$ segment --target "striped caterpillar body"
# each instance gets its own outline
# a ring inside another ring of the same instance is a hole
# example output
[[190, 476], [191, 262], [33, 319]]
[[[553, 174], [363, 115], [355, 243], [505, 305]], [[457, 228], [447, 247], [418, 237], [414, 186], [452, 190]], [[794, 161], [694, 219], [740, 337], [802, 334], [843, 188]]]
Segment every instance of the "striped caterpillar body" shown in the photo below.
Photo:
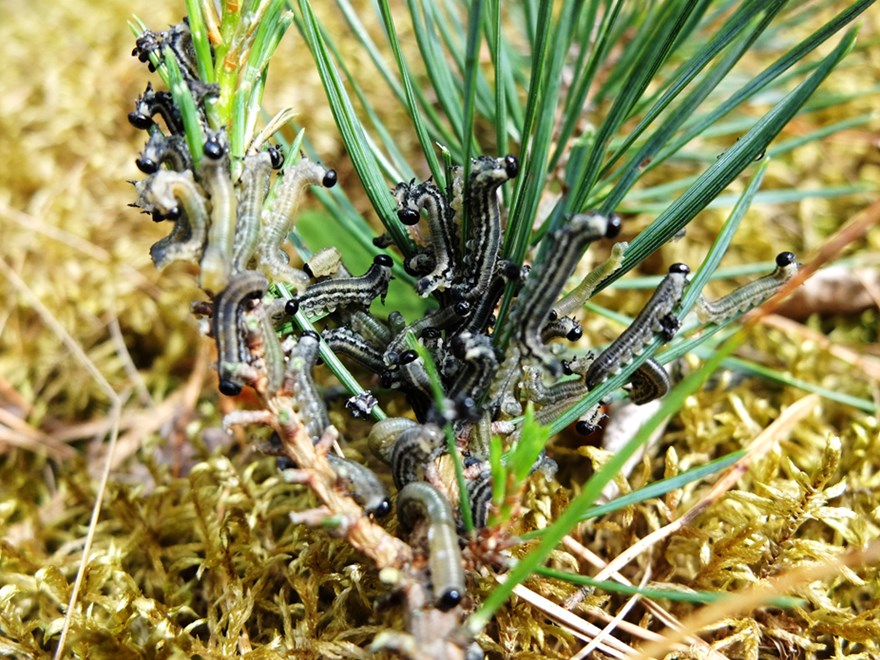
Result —
[[219, 388], [222, 393], [228, 396], [237, 396], [241, 391], [243, 383], [237, 373], [239, 366], [249, 361], [249, 355], [242, 339], [242, 313], [244, 305], [253, 300], [261, 298], [268, 290], [268, 281], [261, 273], [254, 271], [245, 271], [234, 276], [214, 300], [212, 320], [212, 329], [217, 348], [218, 358]]
[[320, 315], [330, 313], [340, 308], [356, 306], [366, 309], [376, 297], [384, 301], [391, 275], [392, 261], [389, 256], [381, 254], [376, 256], [368, 271], [362, 277], [342, 278], [324, 280], [308, 286], [302, 294], [289, 300], [286, 304], [285, 310], [291, 316], [298, 311], [311, 315]]
[[212, 135], [205, 144], [201, 176], [211, 202], [210, 224], [207, 244], [200, 266], [200, 286], [208, 292], [217, 293], [226, 286], [231, 271], [236, 227], [237, 209], [237, 201], [230, 177], [228, 149], [223, 133]]
[[627, 365], [653, 340], [655, 333], [666, 341], [670, 340], [679, 327], [679, 320], [671, 314], [680, 301], [690, 270], [685, 264], [677, 263], [670, 267], [668, 275], [663, 279], [651, 298], [633, 321], [616, 340], [607, 347], [591, 365], [585, 376], [585, 383], [589, 389], [593, 389]]
[[519, 163], [514, 156], [508, 155], [502, 158], [494, 158], [483, 156], [473, 160], [468, 184], [466, 205], [470, 220], [470, 232], [466, 242], [467, 252], [463, 262], [468, 270], [466, 284], [462, 289], [462, 295], [467, 299], [474, 300], [484, 295], [494, 271], [501, 239], [501, 222], [497, 191], [503, 183], [516, 177], [519, 171]]
[[794, 254], [790, 252], [780, 252], [776, 258], [776, 268], [772, 273], [740, 287], [726, 296], [714, 301], [707, 301], [702, 296], [698, 299], [697, 316], [701, 322], [720, 324], [741, 313], [760, 305], [766, 301], [778, 291], [797, 273], [799, 265]]
[[465, 578], [455, 521], [450, 503], [436, 488], [424, 482], [412, 482], [401, 489], [397, 501], [397, 514], [401, 528], [406, 532], [412, 531], [420, 519], [427, 523], [427, 530], [429, 557], [429, 567], [435, 606], [442, 611], [449, 611], [460, 603], [465, 593]]
[[174, 218], [174, 228], [170, 234], [153, 245], [149, 251], [157, 268], [162, 268], [172, 261], [185, 261], [196, 264], [201, 257], [207, 233], [208, 216], [205, 201], [205, 193], [195, 181], [191, 172], [176, 172], [168, 170], [160, 170], [139, 185], [139, 205], [146, 210], [152, 212], [155, 217]]
[[239, 184], [237, 219], [234, 235], [232, 255], [232, 269], [237, 272], [248, 267], [257, 249], [263, 205], [268, 192], [271, 172], [280, 159], [280, 154], [273, 149], [245, 157]]
[[260, 269], [274, 280], [286, 283], [302, 291], [308, 284], [308, 276], [302, 271], [290, 266], [282, 249], [283, 244], [292, 228], [301, 199], [307, 187], [311, 185], [322, 185], [327, 188], [334, 186], [337, 179], [335, 170], [329, 170], [314, 162], [304, 158], [283, 172], [275, 186], [275, 195], [262, 214], [262, 221], [257, 250]]
[[610, 256], [585, 277], [571, 292], [554, 304], [550, 314], [550, 318], [562, 318], [582, 308], [585, 302], [592, 297], [596, 287], [619, 268], [622, 263], [625, 251], [628, 247], [628, 242], [619, 242], [612, 246]]
[[558, 375], [560, 371], [558, 361], [548, 354], [541, 336], [548, 319], [552, 322], [558, 320], [550, 316], [554, 302], [562, 290], [589, 243], [604, 237], [612, 238], [619, 233], [621, 224], [618, 216], [605, 216], [591, 213], [572, 216], [566, 225], [548, 235], [548, 254], [553, 255], [530, 272], [511, 312], [511, 321], [516, 324], [520, 343], [525, 355], [538, 357], [550, 371]]
[[630, 379], [631, 388], [630, 393], [630, 399], [637, 405], [641, 405], [662, 397], [667, 394], [671, 386], [669, 375], [663, 367], [653, 359], [648, 359], [633, 373]]
[[284, 377], [283, 390], [289, 393], [294, 402], [296, 410], [313, 442], [317, 442], [330, 424], [326, 406], [314, 382], [313, 371], [318, 359], [320, 337], [312, 331], [308, 331], [300, 337], [295, 346], [290, 352]]
[[392, 507], [388, 493], [384, 485], [374, 472], [356, 461], [340, 457], [330, 452], [327, 456], [328, 461], [336, 474], [344, 483], [352, 498], [362, 506], [367, 513], [378, 517], [383, 517], [389, 514]]

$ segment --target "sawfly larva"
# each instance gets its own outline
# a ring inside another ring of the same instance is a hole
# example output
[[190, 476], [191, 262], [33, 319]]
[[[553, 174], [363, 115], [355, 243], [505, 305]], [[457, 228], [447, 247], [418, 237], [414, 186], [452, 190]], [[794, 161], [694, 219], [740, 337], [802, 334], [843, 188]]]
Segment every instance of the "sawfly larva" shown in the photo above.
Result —
[[715, 301], [708, 301], [701, 296], [698, 300], [697, 315], [700, 321], [704, 323], [722, 323], [742, 312], [747, 311], [764, 303], [778, 291], [797, 273], [799, 265], [794, 254], [790, 252], [781, 252], [776, 257], [776, 268], [772, 273], [740, 287], [729, 294]]
[[403, 530], [407, 532], [412, 531], [420, 519], [427, 521], [427, 530], [430, 573], [435, 606], [442, 611], [449, 611], [461, 602], [465, 591], [465, 579], [457, 531], [451, 506], [447, 499], [434, 487], [424, 482], [413, 482], [404, 487], [399, 493], [397, 501], [397, 513], [399, 522]]
[[585, 383], [590, 390], [606, 380], [609, 376], [614, 375], [631, 362], [658, 333], [664, 341], [669, 341], [674, 335], [680, 324], [672, 312], [680, 301], [690, 270], [685, 264], [677, 263], [671, 266], [668, 274], [660, 283], [651, 298], [628, 327], [594, 360], [585, 376]]
[[239, 366], [249, 361], [249, 355], [242, 339], [242, 316], [243, 306], [250, 301], [261, 298], [268, 290], [268, 280], [258, 271], [245, 271], [232, 277], [228, 284], [215, 298], [212, 319], [212, 330], [217, 347], [218, 357], [219, 389], [226, 396], [235, 396], [240, 393], [243, 385], [236, 372]]

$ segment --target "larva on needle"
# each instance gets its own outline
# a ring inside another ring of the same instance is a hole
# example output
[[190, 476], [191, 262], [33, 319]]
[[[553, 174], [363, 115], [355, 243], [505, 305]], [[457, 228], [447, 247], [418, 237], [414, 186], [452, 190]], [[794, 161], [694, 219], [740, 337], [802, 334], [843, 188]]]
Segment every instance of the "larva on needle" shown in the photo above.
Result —
[[794, 254], [790, 252], [780, 252], [776, 258], [776, 268], [772, 273], [740, 287], [726, 296], [714, 301], [708, 301], [701, 296], [698, 301], [697, 314], [699, 320], [704, 323], [721, 323], [740, 313], [761, 305], [770, 298], [778, 291], [797, 273], [799, 265]]
[[658, 286], [651, 298], [628, 327], [594, 360], [585, 376], [585, 383], [589, 389], [593, 389], [612, 375], [617, 374], [625, 366], [631, 363], [634, 357], [640, 354], [646, 345], [652, 341], [655, 334], [659, 334], [665, 341], [669, 341], [678, 329], [679, 321], [671, 312], [678, 305], [685, 287], [688, 283], [687, 276], [690, 272], [689, 267], [681, 263], [676, 263], [671, 266], [667, 275]]

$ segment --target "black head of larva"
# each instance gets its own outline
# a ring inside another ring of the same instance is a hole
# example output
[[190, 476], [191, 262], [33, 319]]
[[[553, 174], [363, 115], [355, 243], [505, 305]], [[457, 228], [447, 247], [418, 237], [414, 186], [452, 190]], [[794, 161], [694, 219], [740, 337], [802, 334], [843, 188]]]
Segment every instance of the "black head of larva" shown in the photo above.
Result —
[[461, 317], [465, 317], [469, 316], [472, 310], [472, 305], [467, 301], [462, 300], [455, 303], [453, 307], [454, 311], [457, 315]]
[[403, 365], [411, 363], [418, 359], [418, 353], [414, 350], [406, 350], [399, 355], [398, 362], [401, 365]]
[[437, 339], [441, 337], [441, 331], [437, 328], [429, 327], [422, 331], [421, 337], [428, 340]]
[[690, 272], [690, 268], [686, 264], [682, 263], [675, 263], [670, 266], [669, 271], [670, 274], [681, 274], [688, 275]]
[[146, 174], [152, 174], [158, 171], [159, 167], [159, 163], [149, 158], [141, 157], [143, 158], [139, 158], [134, 162], [140, 171]]
[[519, 163], [517, 158], [512, 155], [506, 155], [503, 160], [504, 160], [504, 168], [507, 175], [510, 179], [516, 178], [519, 172]]
[[328, 169], [325, 173], [322, 181], [322, 185], [326, 188], [332, 188], [336, 184], [338, 179], [336, 171], [332, 169]]
[[144, 113], [135, 111], [128, 114], [128, 119], [131, 125], [138, 129], [145, 130], [149, 129], [153, 124], [152, 118]]
[[388, 268], [392, 267], [393, 263], [392, 259], [389, 255], [385, 254], [379, 254], [374, 257], [373, 264], [381, 266]]
[[581, 420], [576, 423], [575, 428], [576, 432], [580, 435], [585, 436], [590, 434], [596, 430], [596, 427], [588, 422], [583, 420]]
[[420, 217], [419, 213], [414, 209], [408, 207], [399, 210], [397, 214], [401, 223], [408, 226], [416, 225], [419, 221]]
[[284, 311], [286, 315], [290, 316], [294, 316], [298, 312], [299, 308], [299, 302], [297, 298], [292, 298], [287, 300], [284, 307]]
[[607, 238], [612, 239], [618, 236], [621, 230], [622, 224], [621, 218], [617, 214], [613, 214], [608, 217], [608, 221], [605, 236]]
[[439, 596], [436, 603], [437, 609], [445, 612], [450, 610], [455, 607], [461, 602], [463, 595], [458, 589], [450, 587], [443, 591]]
[[796, 259], [796, 257], [794, 253], [786, 251], [779, 253], [776, 257], [776, 263], [777, 267], [782, 268], [786, 267], [794, 263]]
[[568, 340], [572, 341], [576, 341], [580, 339], [583, 335], [583, 331], [580, 326], [576, 326], [568, 332], [566, 336]]
[[572, 368], [571, 370], [570, 362], [566, 360], [562, 360], [561, 362], [562, 370], [564, 375], [572, 375], [573, 373]]
[[270, 160], [270, 165], [273, 169], [278, 170], [283, 166], [284, 160], [283, 155], [278, 147], [272, 146], [267, 149]]
[[219, 138], [216, 136], [212, 136], [205, 142], [203, 150], [206, 157], [212, 160], [219, 160], [225, 155], [225, 149]]
[[380, 518], [386, 517], [390, 513], [392, 506], [390, 500], [386, 498], [384, 499], [370, 511], [375, 517]]
[[223, 394], [227, 396], [236, 396], [241, 393], [242, 387], [236, 383], [230, 380], [226, 379], [221, 379], [219, 383], [219, 391]]

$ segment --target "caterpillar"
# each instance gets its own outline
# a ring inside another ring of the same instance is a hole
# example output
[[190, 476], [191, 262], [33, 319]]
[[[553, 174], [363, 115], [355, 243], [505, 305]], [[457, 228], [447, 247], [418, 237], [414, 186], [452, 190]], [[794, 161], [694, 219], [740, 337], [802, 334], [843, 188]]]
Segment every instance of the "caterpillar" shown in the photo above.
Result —
[[726, 296], [714, 301], [708, 301], [701, 296], [698, 300], [697, 315], [699, 320], [704, 323], [714, 323], [719, 324], [733, 317], [738, 313], [744, 312], [761, 304], [774, 295], [787, 282], [797, 273], [799, 266], [793, 253], [789, 252], [781, 252], [776, 257], [776, 268], [772, 273], [740, 287]]
[[392, 507], [388, 493], [384, 485], [374, 472], [358, 462], [331, 453], [326, 456], [331, 467], [346, 487], [352, 498], [362, 506], [367, 513], [377, 517], [383, 517], [389, 514]]
[[619, 242], [612, 246], [610, 256], [592, 271], [570, 292], [554, 304], [548, 317], [552, 320], [566, 316], [582, 308], [586, 300], [591, 298], [596, 286], [618, 269], [622, 263], [625, 252], [628, 247], [628, 242]]
[[690, 270], [685, 264], [677, 263], [671, 266], [667, 275], [661, 282], [648, 302], [629, 326], [594, 360], [585, 376], [585, 383], [589, 389], [593, 389], [609, 377], [631, 362], [653, 338], [656, 332], [665, 341], [669, 341], [678, 329], [680, 321], [671, 313], [680, 301]]
[[320, 337], [313, 331], [305, 331], [290, 351], [282, 387], [283, 391], [289, 394], [295, 403], [296, 411], [306, 426], [307, 432], [314, 442], [317, 442], [330, 424], [326, 406], [315, 384], [312, 372], [318, 361]]
[[397, 215], [403, 224], [412, 225], [419, 221], [421, 209], [426, 209], [430, 233], [430, 246], [433, 259], [432, 271], [420, 279], [416, 285], [417, 292], [423, 297], [436, 290], [442, 291], [453, 284], [453, 277], [457, 267], [457, 239], [453, 217], [454, 213], [443, 194], [432, 181], [425, 181], [417, 186], [407, 185], [395, 192], [402, 207]]
[[237, 396], [241, 391], [243, 384], [238, 373], [240, 365], [248, 363], [249, 356], [242, 340], [241, 312], [244, 305], [249, 301], [261, 298], [268, 290], [268, 281], [261, 273], [254, 271], [245, 271], [232, 277], [229, 283], [215, 298], [212, 319], [212, 329], [218, 354], [219, 391], [228, 396]]
[[262, 222], [257, 251], [259, 268], [274, 280], [284, 282], [302, 292], [308, 284], [308, 276], [302, 271], [290, 266], [283, 251], [282, 246], [293, 226], [296, 212], [305, 189], [309, 186], [320, 184], [327, 188], [333, 187], [337, 180], [336, 172], [304, 158], [282, 173], [275, 186], [275, 195], [262, 214]]
[[381, 374], [385, 368], [382, 354], [362, 336], [353, 330], [346, 327], [338, 327], [333, 329], [324, 331], [322, 335], [325, 342], [335, 352], [350, 358], [374, 373]]
[[402, 529], [407, 532], [412, 531], [419, 519], [426, 520], [428, 528], [429, 567], [435, 606], [442, 611], [449, 611], [461, 602], [465, 591], [465, 579], [460, 548], [453, 513], [450, 503], [436, 488], [424, 482], [412, 482], [401, 489], [397, 501], [397, 516]]
[[274, 147], [269, 150], [246, 156], [244, 160], [242, 173], [239, 182], [239, 189], [237, 215], [232, 251], [232, 272], [247, 269], [257, 249], [263, 205], [267, 195], [272, 169], [280, 168], [282, 161], [281, 155]]
[[195, 263], [201, 258], [207, 233], [208, 214], [205, 202], [205, 193], [195, 181], [191, 172], [176, 172], [168, 170], [160, 170], [139, 185], [139, 205], [153, 212], [154, 217], [173, 217], [175, 224], [171, 233], [151, 247], [150, 253], [156, 267], [161, 269], [171, 262], [179, 260]]
[[330, 313], [341, 307], [356, 306], [367, 308], [375, 298], [379, 297], [383, 303], [391, 277], [392, 259], [388, 255], [380, 254], [375, 257], [368, 271], [360, 277], [330, 279], [321, 281], [308, 286], [302, 294], [287, 301], [285, 311], [292, 317], [298, 310], [310, 315], [320, 315]]
[[210, 224], [207, 244], [200, 266], [199, 282], [201, 287], [210, 293], [217, 293], [225, 287], [230, 277], [236, 228], [236, 210], [237, 202], [230, 176], [228, 150], [225, 136], [222, 131], [209, 137], [204, 146], [201, 177], [211, 202]]
[[501, 158], [482, 156], [473, 160], [468, 184], [466, 205], [470, 220], [470, 232], [466, 243], [467, 253], [463, 262], [471, 270], [461, 291], [462, 297], [473, 300], [483, 296], [491, 280], [494, 271], [501, 239], [501, 224], [497, 190], [504, 182], [517, 177], [519, 170], [519, 162], [514, 156], [508, 155]]
[[531, 271], [511, 311], [511, 320], [518, 329], [518, 338], [525, 354], [539, 358], [551, 372], [558, 375], [560, 371], [557, 360], [548, 354], [541, 337], [542, 329], [547, 321], [555, 301], [576, 266], [588, 244], [603, 237], [613, 238], [619, 233], [621, 222], [617, 216], [606, 216], [594, 213], [573, 215], [567, 224], [548, 235], [548, 255], [553, 255]]
[[641, 405], [662, 397], [667, 394], [671, 386], [669, 375], [663, 367], [653, 359], [648, 359], [633, 373], [630, 379], [631, 388], [630, 393], [630, 399], [637, 405]]

